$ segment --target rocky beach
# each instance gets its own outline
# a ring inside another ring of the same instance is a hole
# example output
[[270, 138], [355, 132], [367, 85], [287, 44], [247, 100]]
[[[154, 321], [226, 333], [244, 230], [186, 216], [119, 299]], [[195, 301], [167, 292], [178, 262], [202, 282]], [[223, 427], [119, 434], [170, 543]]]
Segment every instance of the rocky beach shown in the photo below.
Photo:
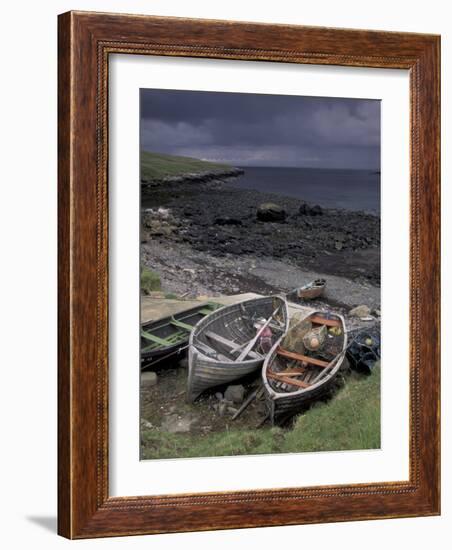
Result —
[[191, 297], [200, 295], [233, 294], [251, 291], [261, 293], [286, 292], [318, 276], [324, 276], [329, 280], [327, 297], [334, 303], [348, 307], [368, 303], [372, 309], [379, 309], [380, 261], [380, 218], [367, 213], [323, 208], [292, 197], [236, 188], [232, 178], [196, 180], [192, 178], [153, 186], [151, 192], [143, 192], [141, 245], [142, 263], [159, 275], [165, 291]]

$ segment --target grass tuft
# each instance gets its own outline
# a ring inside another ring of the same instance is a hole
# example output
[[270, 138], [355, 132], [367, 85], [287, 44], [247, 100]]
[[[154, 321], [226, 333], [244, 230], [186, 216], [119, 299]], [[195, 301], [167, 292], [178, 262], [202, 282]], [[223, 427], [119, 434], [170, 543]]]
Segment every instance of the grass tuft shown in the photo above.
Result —
[[144, 294], [148, 294], [153, 291], [161, 291], [161, 281], [159, 275], [148, 268], [144, 266], [141, 267], [140, 282], [141, 290]]

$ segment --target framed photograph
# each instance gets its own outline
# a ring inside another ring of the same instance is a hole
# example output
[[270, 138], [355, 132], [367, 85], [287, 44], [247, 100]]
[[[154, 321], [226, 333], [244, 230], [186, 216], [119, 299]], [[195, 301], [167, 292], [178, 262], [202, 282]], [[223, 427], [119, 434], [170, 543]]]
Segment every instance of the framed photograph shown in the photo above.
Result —
[[68, 11], [59, 17], [59, 365], [58, 380], [59, 414], [58, 529], [65, 538], [81, 538], [434, 515], [440, 514], [440, 284], [439, 36], [428, 35]]

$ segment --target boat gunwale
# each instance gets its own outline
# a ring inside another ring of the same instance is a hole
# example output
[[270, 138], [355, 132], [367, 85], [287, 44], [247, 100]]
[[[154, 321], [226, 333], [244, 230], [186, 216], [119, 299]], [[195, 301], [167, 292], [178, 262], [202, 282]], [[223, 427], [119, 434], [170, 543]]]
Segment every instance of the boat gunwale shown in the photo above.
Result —
[[[290, 392], [278, 392], [271, 387], [267, 378], [267, 369], [271, 366], [270, 364], [277, 354], [276, 352], [280, 344], [287, 332], [280, 337], [274, 345], [266, 357], [263, 364], [261, 374], [262, 381], [267, 392], [268, 396], [271, 401], [275, 401], [289, 397], [297, 397], [302, 395], [307, 396], [329, 381], [335, 376], [343, 363], [347, 346], [348, 337], [344, 319], [342, 315], [334, 313], [335, 316], [340, 319], [343, 329], [344, 338], [342, 351], [336, 355], [326, 368], [332, 368], [327, 375], [311, 386]], [[320, 310], [315, 310], [305, 318], [308, 319], [319, 314], [325, 314]], [[330, 367], [335, 360], [337, 365]]]
[[[198, 310], [202, 310], [204, 308], [214, 306], [220, 306], [213, 310], [201, 318], [200, 321], [213, 312], [218, 311], [224, 307], [223, 305], [213, 301], [206, 301], [199, 304], [188, 309], [177, 312], [176, 313], [167, 315], [158, 319], [146, 321], [140, 325], [140, 330], [148, 330], [156, 328], [161, 328], [171, 323], [171, 319], [174, 318], [177, 320], [180, 315], [184, 319], [193, 315], [199, 314]], [[150, 325], [158, 325], [155, 327], [150, 327]], [[193, 329], [197, 326], [195, 325], [197, 324], [193, 325]]]
[[193, 340], [196, 335], [196, 331], [205, 329], [206, 327], [198, 328], [200, 324], [207, 323], [211, 315], [220, 313], [225, 309], [251, 302], [271, 298], [276, 298], [280, 300], [285, 310], [285, 325], [284, 329], [284, 335], [288, 328], [289, 316], [287, 301], [284, 297], [277, 295], [272, 296], [264, 296], [256, 298], [253, 298], [232, 304], [227, 304], [222, 307], [215, 310], [201, 319], [192, 331], [191, 330], [189, 341], [189, 349], [194, 348], [197, 354], [203, 358], [203, 360], [214, 363], [219, 363], [227, 365], [240, 364], [248, 364], [256, 362], [260, 363], [266, 360], [263, 355], [262, 359], [251, 359], [247, 360], [226, 362], [209, 357], [199, 350]]

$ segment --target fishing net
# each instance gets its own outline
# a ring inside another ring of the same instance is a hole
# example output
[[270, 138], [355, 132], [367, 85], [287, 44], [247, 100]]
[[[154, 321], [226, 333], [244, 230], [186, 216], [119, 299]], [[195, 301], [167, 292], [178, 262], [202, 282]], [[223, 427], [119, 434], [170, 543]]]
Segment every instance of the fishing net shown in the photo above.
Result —
[[325, 341], [327, 334], [327, 328], [324, 324], [323, 326], [313, 328], [304, 335], [303, 339], [303, 343], [305, 347], [309, 350], [313, 352], [318, 351], [323, 345]]
[[281, 346], [283, 349], [303, 355], [305, 351], [304, 337], [312, 330], [312, 324], [309, 319], [307, 319], [300, 313], [295, 313], [289, 323], [289, 328], [285, 336]]
[[370, 374], [376, 363], [380, 359], [381, 355], [380, 345], [381, 343], [380, 329], [376, 328], [357, 331], [353, 334], [350, 344], [347, 349], [347, 355], [351, 368], [361, 373]]

